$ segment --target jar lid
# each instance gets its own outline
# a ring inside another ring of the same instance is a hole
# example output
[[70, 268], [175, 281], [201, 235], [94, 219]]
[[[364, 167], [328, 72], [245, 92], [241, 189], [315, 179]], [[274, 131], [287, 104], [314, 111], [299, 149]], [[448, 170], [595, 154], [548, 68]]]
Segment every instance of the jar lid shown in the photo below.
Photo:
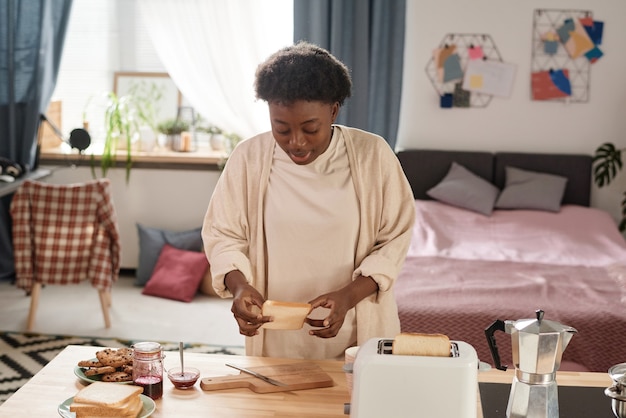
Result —
[[150, 354], [151, 353], [157, 353], [161, 352], [161, 345], [157, 342], [140, 342], [135, 344], [131, 347], [133, 348], [135, 352]]

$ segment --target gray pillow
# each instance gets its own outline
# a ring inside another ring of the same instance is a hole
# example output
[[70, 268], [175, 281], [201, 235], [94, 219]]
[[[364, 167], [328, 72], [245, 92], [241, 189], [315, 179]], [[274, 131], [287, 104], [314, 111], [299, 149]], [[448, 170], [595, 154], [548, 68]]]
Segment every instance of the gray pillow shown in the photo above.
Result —
[[490, 215], [493, 210], [495, 202], [499, 192], [498, 188], [486, 180], [470, 171], [463, 166], [455, 162], [452, 162], [450, 169], [444, 178], [435, 186], [427, 191], [427, 195], [439, 201], [486, 215]]
[[556, 175], [523, 170], [515, 167], [506, 166], [506, 182], [505, 186], [496, 202], [496, 208], [501, 209], [525, 209], [540, 210], [558, 212], [560, 209], [568, 178]]
[[163, 247], [166, 243], [180, 250], [199, 251], [203, 251], [203, 245], [201, 235], [201, 227], [185, 231], [170, 231], [154, 228], [147, 227], [137, 223], [139, 242], [139, 257], [136, 275], [135, 285], [140, 286], [144, 286], [152, 276], [153, 271]]

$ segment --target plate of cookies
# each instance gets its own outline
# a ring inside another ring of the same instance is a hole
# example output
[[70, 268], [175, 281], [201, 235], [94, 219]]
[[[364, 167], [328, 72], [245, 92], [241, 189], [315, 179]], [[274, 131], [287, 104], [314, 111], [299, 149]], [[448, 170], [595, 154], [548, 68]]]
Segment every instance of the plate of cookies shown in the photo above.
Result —
[[74, 374], [83, 382], [89, 384], [95, 382], [109, 382], [127, 384], [133, 384], [132, 375], [133, 352], [131, 348], [106, 348], [96, 352], [96, 357], [89, 359], [79, 361], [74, 369]]

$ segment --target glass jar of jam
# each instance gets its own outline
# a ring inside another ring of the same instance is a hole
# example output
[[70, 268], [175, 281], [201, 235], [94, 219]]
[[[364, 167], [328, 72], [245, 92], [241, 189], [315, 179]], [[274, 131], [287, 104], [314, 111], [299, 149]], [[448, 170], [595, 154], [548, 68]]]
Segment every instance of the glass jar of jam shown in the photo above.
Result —
[[133, 345], [133, 381], [135, 385], [143, 387], [143, 394], [155, 400], [160, 399], [163, 393], [163, 357], [162, 348], [160, 344], [156, 342], [140, 342]]

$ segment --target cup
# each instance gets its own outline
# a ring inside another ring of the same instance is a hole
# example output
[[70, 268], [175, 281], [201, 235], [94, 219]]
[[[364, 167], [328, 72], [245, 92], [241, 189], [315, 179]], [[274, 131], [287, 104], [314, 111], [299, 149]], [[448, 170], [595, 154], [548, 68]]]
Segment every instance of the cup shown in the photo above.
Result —
[[353, 367], [356, 356], [360, 346], [354, 346], [346, 349], [344, 353], [344, 370], [346, 373], [346, 379], [348, 391], [351, 397], [353, 385]]

